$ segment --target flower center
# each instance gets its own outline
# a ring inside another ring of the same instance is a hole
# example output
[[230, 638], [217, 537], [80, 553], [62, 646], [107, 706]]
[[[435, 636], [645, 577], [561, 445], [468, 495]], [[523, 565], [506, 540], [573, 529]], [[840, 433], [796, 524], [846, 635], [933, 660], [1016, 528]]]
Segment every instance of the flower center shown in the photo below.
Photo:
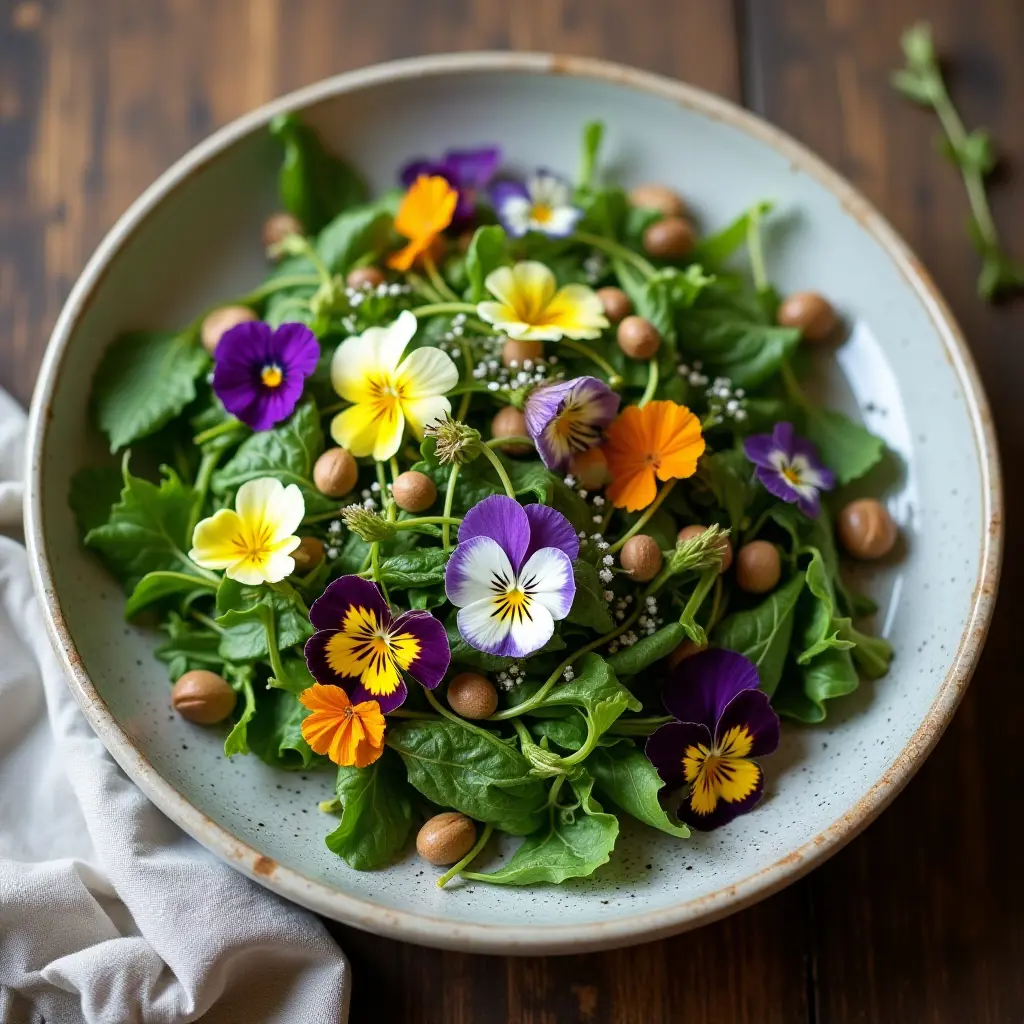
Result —
[[369, 381], [370, 400], [374, 410], [375, 418], [392, 421], [399, 411], [405, 396], [405, 388], [389, 376], [382, 375]]
[[270, 363], [262, 368], [260, 376], [263, 384], [269, 388], [276, 388], [282, 384], [284, 375], [282, 369], [277, 363]]
[[553, 217], [553, 210], [550, 205], [543, 203], [537, 203], [532, 207], [531, 214], [531, 219], [537, 223], [542, 224], [549, 223]]
[[536, 586], [536, 577], [532, 574], [520, 581], [501, 572], [492, 573], [491, 586], [496, 593], [491, 616], [501, 622], [521, 623], [525, 621], [533, 621], [532, 608]]
[[800, 485], [802, 481], [800, 474], [791, 466], [782, 468], [781, 473], [788, 482], [794, 485]]
[[583, 408], [569, 404], [556, 418], [553, 427], [556, 438], [568, 446], [570, 450], [581, 452], [591, 448], [600, 440], [600, 431], [596, 426], [586, 421]]

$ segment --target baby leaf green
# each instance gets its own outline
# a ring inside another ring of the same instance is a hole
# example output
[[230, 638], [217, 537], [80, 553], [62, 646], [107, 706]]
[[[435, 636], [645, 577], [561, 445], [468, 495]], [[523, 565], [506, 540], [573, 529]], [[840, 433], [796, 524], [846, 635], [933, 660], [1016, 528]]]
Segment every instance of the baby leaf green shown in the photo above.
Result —
[[576, 592], [568, 617], [569, 622], [589, 627], [599, 634], [608, 633], [614, 629], [614, 622], [603, 595], [604, 587], [598, 576], [598, 570], [588, 562], [577, 560], [573, 566]]
[[882, 440], [838, 411], [814, 405], [805, 407], [804, 433], [817, 447], [823, 463], [836, 474], [839, 484], [845, 485], [859, 478], [880, 461], [885, 450]]

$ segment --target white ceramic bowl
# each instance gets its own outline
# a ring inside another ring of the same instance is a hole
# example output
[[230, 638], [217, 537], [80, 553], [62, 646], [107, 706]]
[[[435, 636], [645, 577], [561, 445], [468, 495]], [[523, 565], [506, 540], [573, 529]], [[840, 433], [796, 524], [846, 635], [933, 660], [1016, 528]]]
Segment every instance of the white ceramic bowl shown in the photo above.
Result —
[[[33, 404], [27, 527], [37, 589], [69, 681], [89, 721], [125, 770], [165, 813], [207, 846], [274, 891], [343, 922], [408, 941], [483, 952], [566, 952], [646, 940], [707, 922], [777, 890], [831, 854], [873, 819], [908, 780], [938, 739], [964, 691], [984, 640], [997, 585], [1001, 544], [1001, 495], [997, 456], [989, 412], [967, 348], [948, 310], [907, 248], [861, 195], [795, 142], [746, 112], [688, 86], [609, 64], [539, 55], [465, 54], [403, 61], [347, 74], [286, 97], [227, 126], [182, 159], [138, 200], [104, 240], [72, 292], [51, 339]], [[220, 735], [191, 726], [169, 711], [165, 670], [151, 658], [154, 636], [125, 624], [119, 588], [79, 545], [66, 499], [71, 473], [106, 456], [100, 439], [87, 428], [87, 383], [107, 342], [123, 328], [181, 326], [211, 301], [244, 291], [265, 272], [257, 228], [274, 206], [278, 151], [264, 130], [273, 114], [296, 109], [383, 189], [410, 155], [497, 140], [515, 163], [575, 170], [580, 125], [597, 115], [608, 124], [606, 158], [625, 184], [663, 180], [682, 191], [706, 227], [716, 228], [758, 197], [775, 198], [784, 228], [768, 238], [770, 274], [783, 290], [814, 288], [833, 298], [851, 328], [825, 376], [832, 400], [857, 410], [898, 456], [903, 469], [886, 497], [906, 540], [901, 558], [868, 574], [868, 585], [881, 606], [877, 626], [895, 643], [897, 657], [887, 678], [834, 705], [823, 728], [786, 728], [781, 749], [767, 764], [767, 797], [757, 810], [718, 832], [684, 843], [639, 827], [626, 829], [612, 862], [589, 880], [523, 890], [473, 885], [440, 892], [415, 856], [379, 873], [352, 872], [323, 846], [330, 823], [315, 807], [331, 790], [330, 775], [278, 773], [253, 758], [223, 759]]]

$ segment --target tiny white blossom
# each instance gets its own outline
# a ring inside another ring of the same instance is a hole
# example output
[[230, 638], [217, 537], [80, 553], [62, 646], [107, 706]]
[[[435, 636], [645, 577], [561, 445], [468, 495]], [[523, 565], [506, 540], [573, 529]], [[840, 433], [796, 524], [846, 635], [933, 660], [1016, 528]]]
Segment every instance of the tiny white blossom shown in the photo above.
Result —
[[610, 566], [614, 564], [614, 556], [609, 554], [602, 557], [602, 561], [605, 566]]
[[598, 494], [593, 497], [592, 501], [595, 507], [603, 507], [605, 503], [605, 499], [602, 495]]
[[570, 474], [564, 477], [563, 482], [566, 486], [571, 488], [575, 486], [576, 482], [575, 477]]
[[610, 569], [604, 568], [599, 571], [598, 575], [601, 582], [607, 584], [613, 581], [614, 575]]
[[606, 602], [611, 602], [615, 596], [614, 592], [610, 590], [607, 590], [602, 593]]

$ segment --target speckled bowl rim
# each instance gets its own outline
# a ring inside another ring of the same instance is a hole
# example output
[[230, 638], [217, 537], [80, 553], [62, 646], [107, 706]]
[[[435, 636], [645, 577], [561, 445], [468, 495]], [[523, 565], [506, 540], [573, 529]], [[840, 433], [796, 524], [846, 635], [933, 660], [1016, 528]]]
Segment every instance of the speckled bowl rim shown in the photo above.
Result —
[[[780, 890], [829, 857], [862, 830], [891, 802], [932, 750], [955, 711], [974, 670], [988, 630], [997, 591], [1003, 540], [1003, 500], [1000, 467], [991, 413], [970, 352], [946, 304], [912, 252], [875, 208], [850, 184], [791, 137], [734, 104], [690, 86], [613, 63], [559, 55], [485, 52], [430, 56], [396, 61], [346, 73], [284, 96], [225, 126], [174, 164], [122, 216], [101, 243], [73, 289], [57, 321], [45, 355], [30, 414], [28, 460], [30, 476], [25, 521], [34, 584], [52, 642], [86, 718], [122, 768], [163, 812], [202, 844], [257, 881], [285, 897], [335, 920], [396, 939], [438, 947], [502, 954], [572, 953], [651, 940], [709, 923]], [[768, 866], [735, 883], [673, 906], [583, 925], [508, 926], [458, 923], [431, 915], [388, 909], [338, 890], [273, 861], [211, 820], [159, 775], [115, 719], [93, 685], [72, 640], [55, 588], [43, 531], [41, 476], [50, 406], [70, 338], [95, 289], [101, 286], [109, 263], [139, 224], [181, 184], [246, 134], [262, 129], [279, 112], [300, 109], [342, 94], [397, 81], [480, 72], [514, 72], [573, 76], [618, 84], [668, 100], [740, 130], [775, 150], [827, 188], [888, 254], [935, 324], [968, 406], [982, 474], [985, 530], [968, 621], [945, 677], [923, 722], [886, 772], [852, 808], [815, 837]]]

